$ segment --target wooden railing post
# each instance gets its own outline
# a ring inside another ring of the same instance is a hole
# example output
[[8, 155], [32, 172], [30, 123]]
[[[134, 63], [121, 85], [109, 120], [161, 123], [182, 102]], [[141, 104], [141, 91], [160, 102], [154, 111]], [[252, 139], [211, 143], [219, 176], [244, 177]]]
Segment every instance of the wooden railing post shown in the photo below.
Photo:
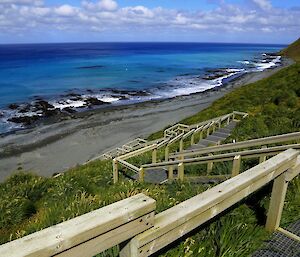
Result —
[[233, 160], [232, 172], [231, 175], [232, 173], [232, 177], [239, 175], [240, 171], [241, 161], [241, 157], [242, 156], [239, 155], [235, 156]]
[[208, 127], [207, 130], [207, 138], [209, 136], [210, 132], [210, 127]]
[[183, 163], [179, 163], [178, 166], [178, 179], [181, 181], [185, 180], [184, 179], [184, 164]]
[[157, 148], [154, 148], [152, 152], [152, 163], [156, 163], [157, 161]]
[[[262, 155], [261, 157], [260, 155], [259, 162], [260, 163], [261, 163], [265, 161], [266, 161], [266, 155]], [[262, 146], [262, 149], [266, 149], [268, 147], [266, 146]]]
[[195, 133], [193, 133], [191, 137], [191, 146], [195, 144]]
[[118, 163], [117, 159], [113, 159], [113, 182], [116, 183], [118, 182], [118, 174], [119, 176], [118, 171]]
[[169, 159], [169, 148], [168, 144], [165, 148], [165, 161], [168, 161]]
[[199, 140], [202, 140], [203, 138], [203, 131], [201, 130], [199, 138]]
[[143, 167], [141, 167], [139, 171], [139, 180], [140, 182], [144, 182], [145, 171]]
[[183, 150], [183, 145], [184, 147], [183, 140], [182, 138], [181, 138], [179, 146], [179, 151], [182, 152]]
[[230, 115], [227, 119], [227, 126], [230, 122]]
[[[212, 172], [213, 166], [213, 161], [209, 162], [207, 164], [207, 174], [210, 174]], [[209, 156], [213, 156], [212, 152], [211, 154], [210, 152]]]
[[170, 166], [168, 169], [168, 178], [170, 181], [173, 180], [174, 176], [173, 170], [173, 166]]
[[267, 231], [272, 232], [276, 230], [279, 227], [285, 198], [288, 185], [288, 181], [285, 180], [285, 174], [283, 173], [278, 177], [274, 180], [271, 197], [268, 213], [267, 215], [266, 228]]

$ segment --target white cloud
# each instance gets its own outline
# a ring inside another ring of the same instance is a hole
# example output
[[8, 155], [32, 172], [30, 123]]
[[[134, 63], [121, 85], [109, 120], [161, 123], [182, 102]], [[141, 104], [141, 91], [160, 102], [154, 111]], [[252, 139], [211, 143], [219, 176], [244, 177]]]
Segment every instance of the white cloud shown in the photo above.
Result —
[[116, 1], [112, 0], [101, 0], [97, 2], [93, 2], [85, 0], [83, 1], [82, 2], [82, 6], [87, 9], [90, 10], [96, 10], [111, 11], [115, 11], [118, 7], [118, 5]]
[[272, 5], [270, 1], [268, 0], [252, 0], [253, 3], [257, 5], [257, 6], [263, 10], [268, 10], [272, 9]]
[[268, 0], [249, 0], [253, 4], [250, 6], [246, 6], [235, 4], [227, 4], [222, 0], [220, 6], [213, 10], [205, 11], [198, 10], [190, 11], [185, 11], [158, 7], [156, 8], [148, 8], [144, 6], [135, 6], [119, 7], [116, 1], [110, 0], [93, 1], [89, 0], [82, 1], [81, 6], [66, 5], [56, 6], [48, 5], [39, 0], [0, 0], [0, 34], [11, 33], [26, 35], [28, 31], [52, 31], [54, 36], [56, 30], [64, 30], [66, 35], [69, 31], [91, 33], [101, 33], [106, 31], [117, 34], [121, 31], [134, 31], [138, 30], [142, 33], [146, 33], [153, 34], [153, 30], [157, 34], [168, 31], [170, 34], [177, 31], [185, 33], [189, 31], [194, 34], [205, 32], [210, 34], [221, 35], [225, 33], [246, 33], [253, 32], [269, 34], [273, 31], [298, 34], [300, 30], [300, 9], [294, 8], [293, 9], [273, 8]]
[[41, 5], [45, 2], [42, 0], [0, 0], [0, 5], [3, 4], [7, 4], [24, 5]]
[[72, 16], [76, 14], [76, 8], [73, 7], [69, 5], [63, 5], [61, 6], [60, 6], [56, 8], [55, 9], [55, 13], [62, 16]]

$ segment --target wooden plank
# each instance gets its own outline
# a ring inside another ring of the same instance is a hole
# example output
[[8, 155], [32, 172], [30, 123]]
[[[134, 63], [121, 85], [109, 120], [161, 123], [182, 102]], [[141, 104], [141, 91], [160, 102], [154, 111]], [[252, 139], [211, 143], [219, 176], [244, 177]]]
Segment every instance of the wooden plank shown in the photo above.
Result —
[[287, 181], [291, 181], [294, 178], [299, 175], [300, 171], [300, 155], [299, 155], [296, 161], [295, 166], [290, 169], [286, 172], [285, 180]]
[[[139, 235], [132, 239], [130, 245], [134, 253], [136, 250], [136, 255], [129, 255], [132, 257], [145, 257], [153, 254], [164, 247], [177, 240], [194, 229], [200, 226], [218, 215], [238, 202], [242, 199], [250, 195], [249, 191], [250, 192], [256, 191], [264, 185], [265, 185], [265, 182], [261, 180], [253, 184], [233, 195], [227, 198], [226, 201], [222, 201], [211, 208], [204, 211], [195, 216], [186, 222], [180, 225], [169, 231], [162, 236], [158, 237], [146, 244], [139, 247], [136, 246], [140, 244], [136, 240], [139, 236]], [[141, 234], [142, 235], [148, 231], [153, 231], [156, 227], [157, 220], [155, 217], [154, 227], [146, 231]], [[121, 254], [120, 257], [126, 257]]]
[[[261, 157], [260, 155], [259, 162], [260, 163], [261, 163], [265, 161], [266, 161], [266, 155], [262, 155]], [[263, 146], [260, 148], [265, 149], [267, 148], [267, 146]]]
[[184, 179], [184, 164], [182, 163], [181, 162], [178, 166], [178, 179], [181, 181], [185, 180]]
[[240, 173], [241, 159], [241, 155], [236, 155], [238, 156], [235, 156], [233, 160], [232, 173], [232, 177], [236, 176]]
[[[110, 205], [75, 218], [21, 238], [0, 246], [0, 256], [29, 257], [46, 257], [55, 255], [101, 235], [105, 235], [111, 231], [150, 213], [155, 210], [155, 200], [143, 194], [139, 194], [134, 196]], [[119, 234], [114, 236], [113, 240], [117, 243], [133, 236], [131, 235], [125, 236]], [[86, 249], [86, 254], [83, 256], [89, 256], [89, 249]], [[112, 241], [109, 246], [113, 243]]]
[[182, 143], [184, 143], [182, 138], [181, 138], [179, 146], [179, 151], [182, 152], [183, 150], [184, 144]]
[[291, 232], [280, 227], [278, 227], [277, 230], [278, 231], [282, 233], [286, 236], [293, 240], [300, 242], [300, 237], [292, 233]]
[[[292, 149], [290, 149], [254, 167], [245, 172], [218, 185], [206, 191], [159, 214], [155, 218], [155, 226], [132, 239], [130, 244], [134, 247], [139, 249], [148, 244], [151, 246], [146, 251], [147, 255], [136, 255], [139, 256], [148, 256], [179, 237], [173, 232], [177, 228], [181, 236], [198, 226], [199, 224], [216, 215], [227, 208], [268, 183], [283, 173], [294, 164], [299, 152]], [[202, 216], [197, 222], [193, 223], [193, 218], [206, 214], [208, 216], [206, 220]], [[162, 240], [162, 244], [156, 242]], [[221, 209], [217, 206], [223, 206]]]
[[266, 226], [266, 230], [270, 232], [273, 232], [279, 227], [282, 214], [283, 207], [288, 185], [288, 183], [285, 179], [285, 174], [281, 174], [278, 178], [275, 179], [273, 186], [270, 203], [268, 212], [267, 217]]
[[152, 151], [152, 163], [156, 163], [157, 161], [157, 148], [154, 148]]
[[[208, 147], [205, 149], [201, 149], [185, 150], [183, 153], [184, 156], [193, 156], [207, 153], [211, 153], [221, 151], [233, 150], [238, 149], [251, 147], [264, 145], [278, 143], [292, 141], [296, 140], [300, 140], [300, 132], [293, 132], [295, 133], [290, 133], [281, 135], [262, 138], [244, 141], [216, 146]], [[175, 158], [176, 158], [178, 154], [175, 154], [170, 157]]]
[[138, 173], [140, 169], [137, 167], [121, 159], [116, 158], [119, 163], [129, 169], [137, 173]]
[[168, 178], [171, 182], [174, 178], [173, 166], [170, 166], [168, 170]]
[[140, 182], [144, 182], [145, 172], [144, 168], [142, 166], [139, 170], [139, 180]]
[[123, 160], [139, 155], [151, 150], [157, 147], [157, 144], [152, 144], [154, 145], [147, 146], [145, 147], [134, 151], [123, 155], [118, 157], [118, 158]]
[[[213, 166], [213, 161], [211, 161], [207, 163], [207, 174], [210, 174], [212, 172]], [[212, 156], [214, 155], [210, 153], [209, 156], [213, 157]]]
[[116, 183], [118, 182], [119, 175], [118, 172], [118, 163], [117, 159], [114, 159], [113, 162], [113, 182]]
[[191, 137], [191, 146], [195, 144], [195, 133], [193, 133]]
[[168, 144], [165, 148], [165, 161], [168, 162], [169, 160], [169, 148]]
[[[249, 158], [254, 158], [259, 157], [264, 154], [264, 155], [269, 156], [273, 156], [281, 152], [291, 148], [296, 149], [300, 149], [300, 144], [294, 144], [292, 145], [286, 145], [274, 147], [270, 147], [266, 149], [258, 149], [241, 151], [222, 154], [211, 156], [207, 156], [192, 158], [184, 159], [182, 162], [186, 164], [192, 165], [193, 164], [201, 164], [208, 163], [211, 161], [216, 162], [220, 162], [232, 160], [236, 155], [242, 155], [240, 156], [244, 159]], [[163, 162], [155, 164], [147, 164], [142, 166], [147, 169], [149, 168], [166, 167], [170, 165], [177, 165], [182, 161], [180, 160], [174, 160], [176, 161]], [[178, 154], [177, 157], [181, 158], [185, 155]], [[174, 158], [174, 154], [173, 156], [170, 156], [170, 158]]]
[[154, 212], [150, 213], [123, 225], [106, 233], [81, 244], [54, 256], [57, 257], [92, 257], [99, 253], [100, 253], [112, 247], [121, 243], [129, 238], [131, 238], [136, 235], [154, 226]]

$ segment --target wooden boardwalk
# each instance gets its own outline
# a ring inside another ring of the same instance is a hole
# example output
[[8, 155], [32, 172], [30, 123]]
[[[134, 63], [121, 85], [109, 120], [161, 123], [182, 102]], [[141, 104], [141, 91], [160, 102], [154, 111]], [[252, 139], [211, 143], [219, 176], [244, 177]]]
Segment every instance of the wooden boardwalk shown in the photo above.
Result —
[[[230, 136], [232, 131], [236, 126], [238, 122], [236, 121], [231, 121], [229, 124], [222, 128], [216, 129], [215, 132], [214, 132], [204, 139], [202, 139], [196, 144], [187, 148], [190, 149], [196, 148], [198, 149], [207, 147], [211, 145], [215, 145], [219, 144], [225, 140]], [[144, 180], [145, 182], [159, 184], [167, 180], [168, 176], [168, 171], [165, 169], [157, 168], [159, 169], [154, 169], [146, 170]], [[139, 175], [137, 173], [130, 177], [135, 180], [138, 180]], [[177, 172], [178, 171], [174, 170], [174, 176], [176, 177]]]
[[[290, 238], [278, 231], [276, 231], [273, 235], [270, 241], [269, 241], [259, 250], [255, 252], [252, 256], [253, 257], [300, 257], [300, 242]], [[298, 221], [292, 224], [287, 227], [287, 230], [300, 237], [300, 220], [298, 220]]]
[[238, 122], [236, 121], [231, 121], [228, 125], [222, 128], [216, 129], [216, 131], [211, 134], [206, 138], [205, 139], [201, 139], [198, 143], [188, 148], [189, 149], [198, 148], [196, 149], [207, 147], [211, 145], [215, 145], [219, 144], [230, 136], [232, 131], [236, 126]]

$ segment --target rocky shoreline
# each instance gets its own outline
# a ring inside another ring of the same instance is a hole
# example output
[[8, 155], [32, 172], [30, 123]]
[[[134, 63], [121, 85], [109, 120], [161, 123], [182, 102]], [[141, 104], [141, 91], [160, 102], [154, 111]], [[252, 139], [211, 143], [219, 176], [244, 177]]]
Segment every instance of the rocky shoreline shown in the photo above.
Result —
[[[167, 96], [158, 96], [153, 92], [145, 90], [126, 90], [120, 89], [94, 90], [88, 89], [80, 93], [72, 91], [60, 96], [55, 100], [48, 100], [41, 97], [36, 97], [33, 101], [26, 103], [13, 103], [7, 106], [6, 111], [0, 110], [0, 118], [10, 123], [19, 125], [18, 129], [32, 128], [42, 123], [57, 122], [74, 118], [76, 113], [78, 113], [99, 108], [108, 108], [115, 106], [123, 105], [153, 100], [170, 98]], [[184, 74], [175, 79], [173, 85], [163, 85], [157, 88], [157, 91], [162, 90], [167, 87], [178, 86], [183, 92], [185, 87], [191, 86], [195, 87], [202, 81], [208, 81], [212, 82], [212, 86], [208, 89], [202, 91], [208, 91], [224, 86], [231, 81], [241, 76], [247, 72], [255, 72], [255, 67], [263, 67], [267, 69], [278, 67], [280, 65], [280, 57], [273, 53], [268, 54], [263, 54], [261, 58], [256, 59], [252, 62], [245, 60], [245, 64], [249, 66], [249, 70], [233, 68], [225, 68], [207, 69], [203, 75], [194, 75]], [[92, 68], [90, 67], [79, 67], [82, 69]], [[193, 92], [186, 94], [192, 94]]]
[[184, 96], [180, 96], [164, 100], [160, 99], [126, 105], [111, 105], [98, 109], [90, 109], [86, 111], [72, 114], [73, 116], [61, 121], [55, 121], [55, 117], [49, 118], [35, 127], [25, 129], [4, 135], [0, 136], [0, 181], [4, 179], [16, 170], [33, 171], [43, 176], [50, 176], [54, 173], [63, 171], [92, 159], [106, 151], [123, 144], [138, 137], [146, 137], [150, 134], [162, 129], [187, 117], [193, 115], [206, 108], [217, 99], [239, 87], [265, 78], [272, 75], [280, 69], [294, 63], [288, 59], [283, 59], [281, 67], [261, 72], [251, 73], [246, 73], [239, 77], [232, 80], [224, 86], [216, 87], [201, 93], [197, 93]]

